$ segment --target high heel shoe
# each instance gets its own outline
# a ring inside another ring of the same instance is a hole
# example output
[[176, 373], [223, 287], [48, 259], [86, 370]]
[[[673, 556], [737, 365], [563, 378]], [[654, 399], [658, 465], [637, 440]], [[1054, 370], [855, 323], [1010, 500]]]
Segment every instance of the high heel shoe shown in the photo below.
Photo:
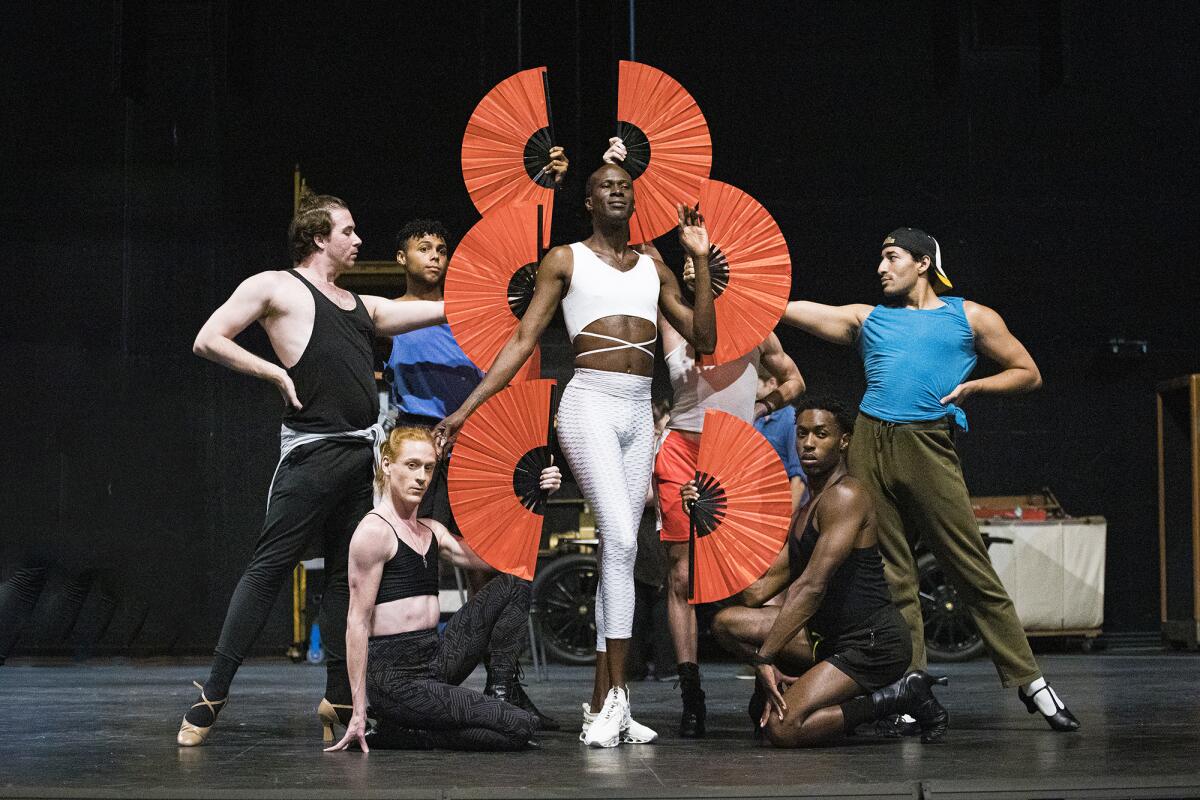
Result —
[[1021, 687], [1018, 687], [1018, 697], [1024, 704], [1029, 714], [1041, 713], [1034, 698], [1041, 692], [1047, 691], [1056, 708], [1055, 712], [1049, 715], [1043, 714], [1044, 718], [1053, 730], [1059, 732], [1072, 732], [1080, 729], [1080, 723], [1065, 706], [1055, 692], [1050, 688], [1049, 684], [1045, 684], [1031, 695], [1026, 695]]
[[319, 719], [323, 726], [323, 742], [330, 743], [334, 741], [334, 726], [346, 727], [353, 711], [353, 705], [343, 705], [330, 703], [327, 699], [323, 698], [318, 705], [317, 712]]
[[181, 724], [177, 737], [177, 744], [182, 747], [191, 747], [200, 745], [204, 743], [212, 728], [218, 714], [223, 705], [227, 702], [228, 698], [215, 701], [209, 701], [204, 693], [203, 686], [197, 682], [193, 681], [194, 686], [201, 691], [200, 700], [190, 708], [196, 708], [202, 706], [206, 707], [213, 719], [208, 726], [198, 726], [187, 721], [186, 715]]
[[923, 670], [917, 670], [907, 674], [896, 682], [870, 694], [874, 718], [878, 720], [897, 714], [907, 713], [915, 719], [920, 729], [922, 743], [932, 743], [940, 741], [946, 733], [949, 717], [948, 713], [932, 694], [931, 687], [935, 685], [948, 685], [948, 678], [944, 676], [933, 676]]

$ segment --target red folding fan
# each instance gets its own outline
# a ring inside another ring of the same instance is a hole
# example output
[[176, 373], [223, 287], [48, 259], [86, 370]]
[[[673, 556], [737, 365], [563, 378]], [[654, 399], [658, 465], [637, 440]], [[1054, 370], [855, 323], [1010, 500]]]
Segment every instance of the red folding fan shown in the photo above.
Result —
[[553, 442], [553, 420], [557, 381], [545, 379], [514, 384], [497, 393], [474, 412], [460, 430], [450, 458], [447, 480], [450, 502], [457, 525], [472, 550], [496, 569], [530, 581], [534, 576], [547, 494], [539, 488], [541, 471], [550, 465]]
[[496, 207], [516, 201], [532, 201], [541, 204], [543, 217], [543, 246], [548, 248], [554, 195], [554, 173], [546, 171], [554, 137], [549, 101], [548, 80], [545, 66], [518, 72], [498, 84], [480, 101], [467, 124], [461, 152], [462, 169], [467, 190], [477, 210], [483, 214]]
[[698, 196], [710, 241], [710, 271], [716, 296], [715, 307], [718, 336], [716, 351], [704, 359], [706, 364], [721, 364], [737, 359], [762, 342], [778, 323], [785, 310], [791, 287], [791, 263], [787, 244], [779, 228], [767, 210], [752, 197], [732, 185], [714, 180], [705, 180]]
[[698, 604], [724, 599], [746, 588], [766, 572], [786, 542], [791, 517], [791, 494], [785, 468], [772, 446], [753, 426], [726, 412], [710, 409], [705, 412], [695, 477], [701, 495], [690, 509], [691, 522], [689, 541], [689, 603]]
[[634, 243], [648, 242], [677, 226], [677, 203], [694, 205], [699, 196], [701, 181], [708, 177], [712, 160], [711, 138], [704, 116], [695, 101], [679, 83], [662, 71], [637, 62], [619, 61], [617, 136], [621, 137], [627, 149], [627, 157], [622, 165], [635, 180], [635, 212], [630, 221], [630, 240]]
[[[539, 256], [539, 243], [543, 218], [540, 207], [532, 203], [516, 203], [491, 209], [468, 232], [456, 248], [447, 270], [444, 289], [446, 315], [456, 341], [473, 363], [485, 372], [490, 369], [498, 353], [511, 336], [532, 299]], [[540, 353], [536, 349], [517, 379], [538, 378], [540, 371]]]

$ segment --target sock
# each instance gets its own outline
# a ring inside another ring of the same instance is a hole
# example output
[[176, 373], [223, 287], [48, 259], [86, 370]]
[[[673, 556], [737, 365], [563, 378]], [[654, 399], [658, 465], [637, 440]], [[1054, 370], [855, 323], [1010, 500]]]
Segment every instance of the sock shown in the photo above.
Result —
[[[217, 653], [214, 659], [209, 679], [205, 683], [203, 691], [204, 697], [213, 702], [221, 700], [228, 696], [229, 687], [240, 663], [223, 654]], [[211, 726], [215, 721], [215, 716], [207, 705], [201, 705], [190, 708], [184, 717], [189, 723], [202, 727]]]
[[691, 662], [682, 662], [677, 665], [679, 685], [684, 700], [695, 699], [703, 700], [704, 694], [701, 688], [701, 679], [698, 664]]
[[872, 721], [875, 717], [874, 705], [869, 695], [860, 695], [845, 702], [840, 705], [844, 721], [844, 730], [847, 735], [852, 734], [859, 725]]
[[[1040, 677], [1021, 687], [1025, 696], [1032, 698], [1040, 712], [1045, 716], [1051, 716], [1064, 706], [1052, 688], [1048, 687], [1044, 677]], [[1041, 691], [1044, 687], [1047, 691]]]

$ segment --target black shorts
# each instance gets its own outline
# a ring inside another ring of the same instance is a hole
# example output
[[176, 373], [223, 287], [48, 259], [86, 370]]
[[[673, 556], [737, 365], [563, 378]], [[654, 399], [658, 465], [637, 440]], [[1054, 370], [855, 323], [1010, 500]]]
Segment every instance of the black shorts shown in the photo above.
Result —
[[868, 691], [887, 686], [904, 676], [911, 661], [912, 653], [911, 633], [894, 604], [879, 609], [864, 620], [862, 626], [834, 638], [822, 637], [814, 645], [814, 656], [817, 661], [827, 661]]

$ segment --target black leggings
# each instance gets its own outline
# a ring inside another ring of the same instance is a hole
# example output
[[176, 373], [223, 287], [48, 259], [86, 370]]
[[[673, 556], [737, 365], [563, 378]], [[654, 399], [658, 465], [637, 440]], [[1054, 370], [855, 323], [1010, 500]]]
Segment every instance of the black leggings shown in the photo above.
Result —
[[358, 523], [373, 506], [372, 485], [374, 465], [371, 443], [364, 441], [326, 440], [303, 445], [292, 451], [278, 468], [270, 494], [265, 521], [253, 555], [232, 596], [216, 650], [213, 676], [206, 688], [210, 698], [226, 696], [233, 673], [253, 645], [269, 615], [282, 586], [315, 535], [323, 537], [326, 583], [318, 621], [327, 655], [327, 697], [334, 703], [349, 703], [350, 694], [345, 665], [345, 630], [349, 596], [347, 570], [349, 541]]
[[530, 584], [505, 573], [492, 580], [448, 621], [443, 639], [432, 629], [370, 638], [366, 682], [371, 713], [378, 722], [374, 747], [414, 749], [441, 748], [464, 750], [517, 750], [527, 745], [539, 724], [536, 716], [502, 700], [459, 686], [487, 653], [492, 665], [504, 661], [513, 666], [525, 646], [531, 595]]

